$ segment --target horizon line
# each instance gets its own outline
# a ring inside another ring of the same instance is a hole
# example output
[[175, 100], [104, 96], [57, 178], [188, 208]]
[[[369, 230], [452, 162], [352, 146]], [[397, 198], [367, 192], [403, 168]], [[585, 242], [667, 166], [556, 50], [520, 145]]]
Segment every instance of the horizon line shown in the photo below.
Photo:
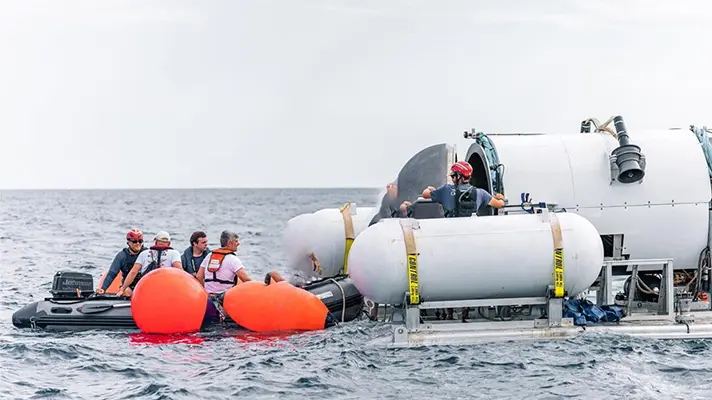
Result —
[[239, 186], [231, 187], [218, 186], [214, 187], [80, 187], [58, 188], [0, 188], [0, 191], [65, 191], [110, 190], [259, 190], [263, 189], [274, 190], [303, 190], [326, 189], [380, 189], [380, 186], [306, 186], [302, 187], [292, 186], [255, 186], [251, 187], [247, 186]]

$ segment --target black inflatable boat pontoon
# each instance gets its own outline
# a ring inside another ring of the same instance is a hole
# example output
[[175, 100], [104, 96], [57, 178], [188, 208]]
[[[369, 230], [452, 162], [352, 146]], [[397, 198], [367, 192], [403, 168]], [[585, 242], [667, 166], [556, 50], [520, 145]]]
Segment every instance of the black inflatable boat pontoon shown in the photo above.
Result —
[[306, 284], [303, 288], [317, 296], [327, 307], [335, 319], [339, 322], [349, 322], [360, 316], [363, 309], [363, 296], [357, 289], [349, 277], [343, 275], [330, 278], [326, 278]]
[[[37, 328], [55, 331], [72, 331], [92, 329], [138, 329], [132, 317], [129, 298], [112, 295], [97, 295], [93, 289], [93, 278], [90, 274], [73, 272], [58, 272], [54, 277], [53, 286], [50, 292], [54, 296], [27, 305], [12, 314], [12, 324], [19, 328]], [[329, 310], [335, 320], [339, 322], [349, 322], [358, 317], [363, 309], [363, 297], [347, 276], [339, 276], [309, 283], [302, 288], [318, 296]], [[235, 325], [233, 321], [229, 320], [224, 323]], [[203, 327], [208, 327], [207, 322]]]

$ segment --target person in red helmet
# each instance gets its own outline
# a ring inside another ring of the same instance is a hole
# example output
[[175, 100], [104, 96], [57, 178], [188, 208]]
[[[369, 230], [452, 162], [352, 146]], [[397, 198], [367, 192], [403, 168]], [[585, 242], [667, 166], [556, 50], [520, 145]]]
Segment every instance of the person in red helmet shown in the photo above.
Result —
[[158, 268], [163, 268], [168, 267], [177, 268], [182, 270], [181, 255], [171, 247], [171, 239], [169, 233], [164, 231], [159, 231], [154, 238], [154, 245], [140, 253], [136, 259], [131, 269], [118, 290], [116, 295], [120, 296], [124, 295], [130, 297], [134, 289], [141, 277]]
[[438, 188], [430, 186], [423, 191], [422, 197], [441, 204], [444, 210], [446, 218], [453, 217], [465, 217], [474, 215], [486, 205], [498, 208], [505, 206], [504, 197], [501, 193], [493, 196], [485, 190], [471, 186], [469, 183], [473, 170], [472, 166], [466, 161], [458, 161], [451, 166], [450, 171], [450, 176], [452, 180], [453, 184], [446, 184]]
[[133, 228], [126, 235], [127, 247], [118, 252], [115, 257], [104, 279], [101, 287], [97, 291], [98, 294], [103, 294], [109, 287], [120, 271], [122, 275], [122, 284], [134, 264], [136, 259], [140, 253], [147, 249], [143, 245], [143, 234], [139, 229]]
[[[450, 176], [452, 180], [453, 184], [446, 184], [438, 188], [430, 186], [423, 191], [422, 196], [425, 198], [441, 204], [444, 210], [446, 218], [453, 217], [467, 217], [471, 216], [486, 205], [498, 208], [505, 206], [504, 197], [501, 193], [493, 196], [485, 190], [471, 186], [469, 183], [473, 170], [472, 166], [468, 163], [464, 161], [458, 161], [451, 166], [450, 171]], [[453, 308], [447, 308], [445, 311], [445, 319], [449, 320], [453, 320]], [[469, 308], [462, 308], [462, 320], [464, 321], [468, 318]]]

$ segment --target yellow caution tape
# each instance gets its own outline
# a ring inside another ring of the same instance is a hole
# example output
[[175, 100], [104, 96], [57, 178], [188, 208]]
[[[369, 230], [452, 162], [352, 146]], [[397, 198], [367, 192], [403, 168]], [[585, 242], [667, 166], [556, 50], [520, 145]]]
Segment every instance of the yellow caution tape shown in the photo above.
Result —
[[554, 271], [553, 275], [554, 279], [554, 297], [559, 298], [564, 297], [565, 293], [564, 284], [564, 265], [563, 242], [561, 229], [559, 221], [557, 217], [554, 213], [550, 213], [550, 217], [549, 221], [551, 226], [554, 242]]
[[558, 298], [564, 296], [564, 274], [563, 253], [563, 249], [555, 249], [554, 256], [554, 284], [555, 290], [554, 295]]
[[409, 290], [409, 303], [413, 305], [420, 304], [419, 284], [418, 267], [418, 256], [416, 248], [415, 241], [412, 229], [412, 225], [405, 223], [401, 221], [401, 226], [403, 233], [407, 257], [408, 280]]
[[408, 264], [408, 270], [409, 292], [410, 304], [419, 304], [420, 302], [419, 288], [418, 273], [418, 266], [417, 255], [407, 254]]

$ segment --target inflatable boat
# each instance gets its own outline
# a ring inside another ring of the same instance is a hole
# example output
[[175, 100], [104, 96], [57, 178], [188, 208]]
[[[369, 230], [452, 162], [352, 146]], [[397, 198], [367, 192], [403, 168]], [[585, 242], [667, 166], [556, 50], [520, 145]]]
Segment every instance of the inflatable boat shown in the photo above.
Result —
[[[12, 324], [18, 328], [36, 328], [54, 331], [73, 331], [95, 329], [107, 330], [138, 329], [132, 315], [130, 299], [110, 294], [95, 294], [93, 287], [93, 278], [90, 274], [66, 271], [55, 273], [51, 291], [52, 297], [31, 303], [16, 311], [12, 316]], [[359, 317], [363, 309], [363, 297], [347, 276], [337, 276], [312, 282], [302, 287], [316, 296], [326, 305], [333, 319], [338, 322], [349, 322]], [[209, 318], [205, 318], [202, 329], [207, 329], [216, 325], [222, 325], [226, 327], [238, 327], [227, 315], [223, 323], [218, 323]], [[206, 310], [213, 308], [206, 304]]]

